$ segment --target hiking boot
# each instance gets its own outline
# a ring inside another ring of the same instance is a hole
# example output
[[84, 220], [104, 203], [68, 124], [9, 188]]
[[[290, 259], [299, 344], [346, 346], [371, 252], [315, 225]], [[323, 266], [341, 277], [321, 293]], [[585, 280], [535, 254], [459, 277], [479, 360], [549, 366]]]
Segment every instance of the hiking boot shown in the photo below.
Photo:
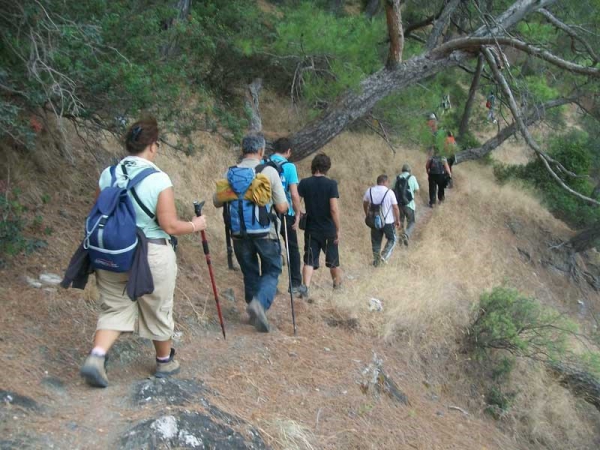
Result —
[[251, 317], [254, 316], [254, 326], [258, 332], [269, 332], [269, 326], [267, 318], [263, 307], [257, 299], [253, 299], [248, 306], [249, 314]]
[[408, 246], [409, 244], [409, 238], [407, 234], [405, 232], [402, 237], [403, 242], [405, 246]]
[[253, 308], [250, 307], [250, 302], [248, 305], [247, 303], [246, 312], [248, 313], [249, 319], [249, 324], [253, 326], [255, 326], [256, 318], [256, 314]]
[[108, 380], [105, 365], [107, 360], [106, 356], [99, 356], [90, 354], [86, 359], [80, 371], [80, 375], [83, 377], [87, 384], [91, 386], [104, 388], [108, 386]]
[[176, 353], [174, 348], [171, 348], [170, 356], [168, 361], [164, 362], [157, 360], [157, 365], [155, 375], [156, 378], [165, 378], [172, 375], [179, 373], [180, 369], [180, 365], [178, 361], [174, 360], [175, 353]]
[[[340, 290], [342, 287], [342, 283], [341, 281], [338, 283], [333, 282], [333, 289], [336, 290]], [[381, 261], [385, 263], [387, 263], [387, 261], [383, 259]]]
[[297, 290], [299, 298], [306, 299], [308, 299], [309, 295], [309, 289], [307, 286], [303, 285], [297, 287]]

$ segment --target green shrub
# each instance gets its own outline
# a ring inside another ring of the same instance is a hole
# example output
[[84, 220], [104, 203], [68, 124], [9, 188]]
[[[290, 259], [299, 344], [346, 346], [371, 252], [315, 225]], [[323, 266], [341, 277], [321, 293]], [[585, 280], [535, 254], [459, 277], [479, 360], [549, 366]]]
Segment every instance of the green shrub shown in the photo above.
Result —
[[[23, 252], [29, 253], [47, 246], [46, 241], [33, 238], [24, 237], [24, 233], [27, 227], [27, 223], [23, 216], [27, 209], [19, 200], [19, 196], [20, 192], [16, 189], [11, 190], [8, 189], [4, 192], [0, 192], [0, 255], [15, 256]], [[31, 226], [40, 228], [43, 219], [39, 216], [36, 216]]]
[[492, 291], [481, 296], [476, 317], [469, 329], [469, 342], [479, 355], [487, 354], [492, 350], [501, 350], [506, 351], [515, 356], [544, 360], [549, 359], [559, 359], [565, 355], [568, 334], [576, 332], [575, 324], [560, 314], [550, 308], [544, 307], [534, 299], [522, 295], [513, 289], [505, 287], [496, 287]]

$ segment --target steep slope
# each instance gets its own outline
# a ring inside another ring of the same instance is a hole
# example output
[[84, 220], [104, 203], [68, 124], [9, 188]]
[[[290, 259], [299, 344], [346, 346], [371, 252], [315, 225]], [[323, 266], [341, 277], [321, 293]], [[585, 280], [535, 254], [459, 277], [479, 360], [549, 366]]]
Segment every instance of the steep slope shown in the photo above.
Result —
[[[27, 257], [15, 258], [0, 274], [0, 298], [4, 309], [0, 321], [0, 339], [4, 344], [0, 388], [35, 399], [39, 405], [29, 408], [10, 400], [1, 409], [0, 433], [8, 446], [71, 448], [101, 448], [132, 445], [125, 437], [135, 426], [158, 417], [178, 417], [186, 411], [206, 413], [231, 427], [249, 442], [257, 431], [274, 448], [506, 448], [596, 448], [600, 415], [543, 374], [521, 366], [514, 382], [521, 384], [514, 411], [500, 426], [482, 413], [484, 405], [475, 369], [461, 349], [461, 337], [470, 317], [472, 306], [484, 289], [506, 282], [565, 312], [577, 313], [577, 301], [584, 296], [591, 307], [598, 304], [598, 297], [543, 263], [548, 242], [567, 237], [571, 232], [516, 186], [496, 186], [489, 168], [475, 164], [460, 165], [456, 171], [456, 189], [449, 191], [447, 203], [432, 210], [425, 208], [427, 193], [423, 154], [416, 149], [401, 149], [395, 156], [374, 137], [345, 132], [323, 150], [333, 158], [331, 176], [340, 182], [342, 221], [341, 260], [345, 275], [343, 291], [333, 293], [328, 273], [317, 271], [312, 304], [297, 300], [298, 336], [293, 337], [286, 278], [282, 275], [270, 318], [277, 330], [261, 336], [246, 324], [240, 272], [227, 271], [220, 213], [208, 206], [209, 237], [228, 333], [227, 342], [221, 338], [203, 255], [197, 238], [182, 238], [178, 255], [179, 272], [175, 303], [176, 336], [182, 369], [177, 382], [166, 387], [144, 379], [152, 372], [152, 348], [142, 341], [125, 335], [112, 353], [109, 367], [110, 387], [105, 390], [90, 390], [78, 379], [78, 368], [89, 348], [98, 309], [93, 281], [85, 291], [32, 288], [23, 278], [46, 272], [62, 273], [79, 239], [82, 221], [90, 206], [98, 171], [120, 152], [116, 143], [109, 143], [110, 152], [95, 151], [95, 157], [76, 140], [71, 143], [75, 164], [69, 167], [48, 138], [34, 155], [2, 149], [10, 174], [10, 187], [20, 187], [22, 202], [33, 206], [28, 214], [43, 216], [43, 225], [53, 227], [46, 249]], [[422, 187], [418, 199], [418, 230], [409, 248], [397, 248], [391, 263], [382, 269], [371, 268], [369, 235], [362, 219], [362, 194], [380, 173], [394, 174], [404, 162], [410, 162]], [[193, 199], [210, 199], [215, 181], [236, 158], [236, 153], [212, 134], [197, 135], [197, 156], [188, 157], [165, 148], [157, 163], [174, 180], [179, 214], [190, 217]], [[282, 129], [289, 122], [275, 98], [263, 102], [265, 129]], [[369, 300], [373, 297], [383, 301], [383, 312], [369, 312]], [[373, 378], [375, 354], [388, 378]], [[309, 160], [299, 165], [301, 175], [308, 176]], [[169, 446], [163, 433], [153, 445]], [[237, 448], [227, 440], [215, 448]], [[144, 383], [153, 383], [147, 397]], [[394, 386], [408, 398], [407, 405]]]

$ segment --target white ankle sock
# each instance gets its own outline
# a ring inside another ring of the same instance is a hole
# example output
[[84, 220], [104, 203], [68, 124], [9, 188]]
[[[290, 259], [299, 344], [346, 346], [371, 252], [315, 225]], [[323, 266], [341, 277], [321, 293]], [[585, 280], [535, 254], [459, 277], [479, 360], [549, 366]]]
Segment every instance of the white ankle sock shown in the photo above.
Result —
[[91, 352], [91, 355], [102, 357], [106, 355], [106, 351], [100, 347], [96, 346], [98, 347], [94, 347]]

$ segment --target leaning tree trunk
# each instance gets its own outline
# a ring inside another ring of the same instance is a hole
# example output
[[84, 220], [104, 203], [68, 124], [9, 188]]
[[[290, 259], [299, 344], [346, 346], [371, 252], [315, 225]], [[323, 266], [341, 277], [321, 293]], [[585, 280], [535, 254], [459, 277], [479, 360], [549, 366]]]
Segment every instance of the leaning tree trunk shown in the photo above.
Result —
[[594, 406], [600, 412], [600, 381], [590, 374], [559, 363], [550, 363], [547, 367], [559, 377], [559, 383], [571, 391], [574, 395], [579, 397]]
[[415, 57], [401, 63], [396, 68], [391, 70], [384, 68], [362, 81], [357, 89], [348, 92], [339, 99], [333, 108], [327, 111], [325, 115], [307, 124], [303, 129], [291, 136], [292, 145], [294, 149], [291, 160], [298, 161], [310, 155], [328, 143], [348, 126], [371, 110], [377, 102], [384, 98], [392, 92], [407, 87], [436, 74], [443, 70], [457, 65], [465, 61], [470, 56], [465, 53], [459, 52], [447, 57], [436, 60], [430, 59], [428, 55]]
[[402, 28], [402, 20], [400, 8], [400, 0], [387, 0], [385, 5], [387, 26], [390, 43], [388, 58], [385, 66], [389, 69], [394, 69], [399, 64], [402, 59], [402, 56], [404, 44], [404, 36]]
[[[458, 50], [445, 52], [434, 50], [402, 62], [392, 69], [384, 68], [363, 80], [358, 87], [347, 91], [319, 118], [309, 123], [301, 130], [290, 137], [294, 150], [292, 158], [296, 161], [304, 158], [320, 149], [356, 120], [372, 109], [378, 102], [394, 92], [412, 85], [445, 69], [452, 68], [474, 57], [473, 53]], [[493, 26], [483, 26], [474, 32], [472, 36], [478, 38], [502, 35], [531, 12], [551, 4], [557, 0], [518, 0], [496, 19]], [[451, 42], [445, 44], [447, 51], [450, 46]]]
[[469, 121], [471, 114], [481, 75], [483, 69], [484, 57], [480, 54], [478, 57], [477, 67], [474, 75], [472, 81], [469, 91], [468, 97], [463, 114], [459, 128], [458, 133], [458, 139], [461, 140], [467, 132], [468, 130]]
[[596, 222], [593, 226], [582, 231], [569, 240], [569, 244], [572, 249], [577, 253], [585, 251], [595, 246], [596, 242], [600, 237], [600, 222]]
[[[503, 129], [496, 135], [487, 141], [480, 147], [467, 149], [457, 153], [455, 156], [455, 164], [459, 164], [471, 160], [480, 159], [499, 147], [502, 143], [515, 134], [518, 130], [516, 123], [514, 123]], [[574, 96], [569, 98], [561, 98], [552, 100], [537, 106], [532, 111], [524, 120], [525, 125], [529, 126], [538, 121], [544, 118], [547, 110], [556, 107], [576, 101]]]

